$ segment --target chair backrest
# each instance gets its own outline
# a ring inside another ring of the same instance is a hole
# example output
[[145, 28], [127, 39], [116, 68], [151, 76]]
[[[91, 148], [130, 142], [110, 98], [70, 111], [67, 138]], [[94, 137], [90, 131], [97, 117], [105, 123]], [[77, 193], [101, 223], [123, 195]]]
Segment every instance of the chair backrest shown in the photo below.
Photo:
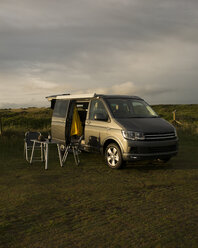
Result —
[[81, 136], [72, 136], [71, 139], [71, 145], [74, 146], [79, 149], [79, 148], [81, 144], [81, 142], [84, 136], [83, 135]]
[[25, 142], [27, 145], [28, 146], [32, 146], [33, 144], [34, 143], [30, 140], [37, 139], [38, 139], [38, 137], [42, 134], [39, 132], [33, 132], [29, 131], [25, 133]]

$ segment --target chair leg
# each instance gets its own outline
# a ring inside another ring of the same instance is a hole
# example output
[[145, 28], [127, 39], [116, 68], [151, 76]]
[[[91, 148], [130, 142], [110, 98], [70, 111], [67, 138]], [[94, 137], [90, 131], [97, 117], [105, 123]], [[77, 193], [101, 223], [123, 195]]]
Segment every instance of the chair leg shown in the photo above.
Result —
[[67, 146], [63, 155], [62, 157], [60, 146], [58, 143], [57, 146], [59, 158], [60, 164], [62, 168], [67, 158], [68, 154], [69, 146]]
[[60, 144], [57, 144], [58, 154], [59, 156], [60, 166], [63, 167], [62, 156], [60, 148]]
[[77, 152], [77, 164], [79, 167], [80, 162], [78, 150]]
[[35, 142], [34, 142], [32, 147], [32, 151], [30, 160], [30, 164], [32, 164], [33, 157], [35, 145]]
[[59, 158], [60, 164], [62, 168], [68, 156], [69, 150], [70, 149], [71, 149], [73, 154], [76, 165], [79, 165], [80, 161], [78, 152], [78, 148], [76, 146], [72, 146], [71, 144], [67, 146], [63, 155], [62, 156], [60, 146], [58, 143], [57, 146]]
[[24, 148], [25, 152], [25, 156], [28, 163], [29, 161], [28, 154], [28, 150], [26, 142]]
[[65, 163], [66, 159], [67, 159], [68, 153], [70, 146], [67, 146], [62, 159], [63, 163]]
[[74, 158], [76, 165], [79, 165], [80, 161], [79, 159], [78, 152], [77, 148], [73, 146], [72, 149]]

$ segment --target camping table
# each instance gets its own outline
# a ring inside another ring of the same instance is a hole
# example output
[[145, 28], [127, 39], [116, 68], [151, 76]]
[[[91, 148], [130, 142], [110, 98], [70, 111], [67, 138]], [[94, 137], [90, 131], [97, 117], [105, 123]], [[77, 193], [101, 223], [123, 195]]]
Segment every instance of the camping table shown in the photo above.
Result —
[[[58, 154], [61, 168], [63, 165], [67, 157], [69, 147], [70, 149], [71, 147], [74, 155], [74, 158], [77, 165], [79, 165], [79, 161], [80, 162], [78, 157], [78, 153], [76, 153], [75, 147], [69, 146], [67, 146], [67, 147], [63, 156], [62, 157], [61, 150], [61, 144], [63, 143], [59, 143], [56, 141], [50, 140], [52, 141], [47, 140], [43, 141], [40, 141], [36, 139], [32, 139], [31, 141], [33, 142], [32, 150], [31, 154], [30, 163], [31, 164], [33, 160], [35, 147], [36, 144], [40, 144], [41, 146], [41, 150], [42, 154], [41, 157], [41, 161], [45, 161], [45, 170], [49, 169], [48, 168], [48, 159], [49, 149], [49, 145], [54, 144], [58, 145], [57, 146]], [[43, 157], [43, 152], [44, 154], [44, 160]]]
[[[43, 161], [45, 161], [45, 170], [49, 169], [48, 168], [48, 162], [49, 146], [51, 144], [57, 144], [58, 150], [59, 153], [59, 149], [60, 145], [56, 142], [52, 140], [52, 141], [47, 140], [43, 141], [40, 141], [36, 139], [34, 139], [30, 141], [34, 142], [33, 143], [31, 156], [30, 160], [30, 164], [32, 163], [34, 154], [35, 147], [36, 143], [41, 145], [42, 146], [40, 147], [44, 149], [41, 149], [44, 153], [44, 160], [43, 160], [43, 156], [42, 159]], [[60, 158], [60, 153], [59, 156]]]

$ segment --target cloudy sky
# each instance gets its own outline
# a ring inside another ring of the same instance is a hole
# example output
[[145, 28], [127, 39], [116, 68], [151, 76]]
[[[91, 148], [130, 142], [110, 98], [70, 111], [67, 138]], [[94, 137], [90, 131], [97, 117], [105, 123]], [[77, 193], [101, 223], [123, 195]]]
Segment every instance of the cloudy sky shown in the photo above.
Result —
[[83, 0], [0, 0], [0, 108], [36, 106], [48, 106], [45, 96], [62, 93], [85, 93], [89, 92], [139, 95], [152, 104], [164, 103], [198, 103], [198, 0]]

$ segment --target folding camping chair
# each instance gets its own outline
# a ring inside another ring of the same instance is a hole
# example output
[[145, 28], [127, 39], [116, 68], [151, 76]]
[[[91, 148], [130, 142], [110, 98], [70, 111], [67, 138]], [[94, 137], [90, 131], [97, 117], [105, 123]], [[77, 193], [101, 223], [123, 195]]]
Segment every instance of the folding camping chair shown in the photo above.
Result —
[[62, 168], [63, 166], [63, 165], [66, 161], [69, 152], [72, 153], [73, 153], [74, 158], [76, 165], [79, 165], [80, 161], [79, 156], [81, 140], [82, 140], [83, 136], [79, 136], [81, 137], [71, 137], [71, 141], [70, 142], [66, 147], [62, 155], [61, 149], [61, 145], [59, 144], [57, 144], [59, 156], [60, 164]]
[[[37, 138], [42, 135], [41, 134], [40, 132], [33, 132], [29, 131], [25, 133], [24, 146], [24, 152], [26, 160], [30, 163], [31, 161], [31, 154], [33, 146], [33, 142], [31, 140], [39, 139]], [[36, 143], [34, 149], [36, 150], [40, 150], [40, 156], [38, 157], [34, 157], [34, 161], [44, 161], [43, 156], [43, 145], [39, 143]]]

